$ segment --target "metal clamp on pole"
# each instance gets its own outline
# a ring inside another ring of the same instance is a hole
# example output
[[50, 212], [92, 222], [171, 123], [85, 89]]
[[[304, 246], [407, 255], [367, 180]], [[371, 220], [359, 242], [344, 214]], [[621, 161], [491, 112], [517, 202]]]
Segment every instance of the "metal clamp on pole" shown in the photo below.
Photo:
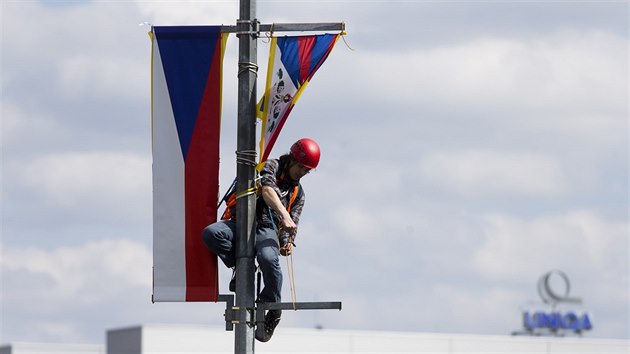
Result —
[[225, 314], [226, 322], [226, 326], [229, 324], [233, 325], [236, 324], [247, 324], [250, 326], [254, 326], [254, 319], [253, 321], [254, 313], [254, 309], [250, 308], [242, 308], [237, 306], [233, 306], [230, 308], [226, 308]]
[[244, 34], [246, 35], [250, 35], [255, 38], [257, 38], [259, 34], [260, 30], [260, 23], [257, 19], [247, 20], [243, 20], [237, 19], [236, 32], [237, 37]]

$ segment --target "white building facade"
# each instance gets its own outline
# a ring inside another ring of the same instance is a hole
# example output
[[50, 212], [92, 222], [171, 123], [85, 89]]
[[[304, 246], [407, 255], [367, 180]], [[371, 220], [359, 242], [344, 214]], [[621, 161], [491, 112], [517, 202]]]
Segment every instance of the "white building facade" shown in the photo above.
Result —
[[[477, 354], [500, 353], [555, 354], [630, 354], [630, 347], [627, 340], [611, 339], [594, 339], [583, 337], [502, 336], [451, 334], [338, 330], [299, 329], [279, 327], [272, 340], [266, 343], [255, 342], [255, 353], [362, 353], [396, 353]], [[0, 346], [0, 354], [143, 354], [166, 353], [223, 353], [228, 354], [234, 352], [234, 332], [228, 332], [223, 328], [192, 325], [167, 325], [151, 324], [108, 330], [105, 344], [69, 344], [17, 343]]]

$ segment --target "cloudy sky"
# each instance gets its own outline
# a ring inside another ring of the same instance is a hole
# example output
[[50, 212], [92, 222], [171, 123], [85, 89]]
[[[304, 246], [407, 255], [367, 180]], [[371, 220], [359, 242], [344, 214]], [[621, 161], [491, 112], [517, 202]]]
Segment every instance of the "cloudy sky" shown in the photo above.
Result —
[[[347, 46], [340, 41], [293, 111], [272, 155], [282, 154], [295, 139], [306, 136], [316, 139], [324, 150], [319, 169], [303, 180], [307, 198], [294, 257], [298, 301], [343, 301], [343, 311], [286, 312], [281, 326], [455, 333], [508, 334], [521, 328], [521, 309], [542, 307], [535, 287], [540, 275], [555, 268], [564, 271], [571, 280], [571, 296], [583, 298], [583, 304], [572, 309], [589, 311], [594, 328], [589, 337], [628, 338], [628, 10], [626, 1], [300, 1], [257, 1], [260, 22], [347, 22]], [[104, 330], [143, 323], [181, 323], [223, 326], [222, 304], [151, 303], [152, 227], [150, 125], [150, 43], [144, 21], [157, 25], [234, 24], [239, 15], [236, 1], [1, 1], [2, 9], [2, 138], [1, 341], [104, 342]], [[223, 192], [235, 175], [237, 38], [231, 36], [225, 57], [221, 180]], [[267, 42], [259, 41], [260, 93], [266, 72]], [[230, 272], [220, 269], [224, 284]], [[283, 297], [291, 299], [287, 285]]]

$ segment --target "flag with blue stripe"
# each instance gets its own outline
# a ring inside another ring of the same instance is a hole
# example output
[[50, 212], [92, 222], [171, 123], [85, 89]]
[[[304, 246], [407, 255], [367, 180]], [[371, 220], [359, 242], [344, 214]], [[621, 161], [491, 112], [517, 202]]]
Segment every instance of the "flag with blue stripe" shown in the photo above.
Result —
[[220, 26], [154, 26], [151, 33], [152, 41], [152, 148], [153, 162], [153, 242], [154, 267], [153, 278], [153, 301], [216, 301], [218, 296], [218, 284], [217, 257], [207, 250], [201, 239], [202, 228], [217, 220], [219, 153], [221, 106], [222, 64], [226, 35], [222, 34]]

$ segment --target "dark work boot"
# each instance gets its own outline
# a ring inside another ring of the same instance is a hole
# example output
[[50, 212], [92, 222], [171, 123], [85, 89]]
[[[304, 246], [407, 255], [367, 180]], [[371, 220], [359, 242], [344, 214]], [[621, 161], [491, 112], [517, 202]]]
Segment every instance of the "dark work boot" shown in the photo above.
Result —
[[265, 317], [265, 320], [263, 324], [264, 328], [263, 334], [260, 336], [256, 335], [256, 339], [262, 342], [266, 342], [270, 340], [273, 334], [275, 329], [279, 323], [282, 311], [280, 310], [269, 310]]

